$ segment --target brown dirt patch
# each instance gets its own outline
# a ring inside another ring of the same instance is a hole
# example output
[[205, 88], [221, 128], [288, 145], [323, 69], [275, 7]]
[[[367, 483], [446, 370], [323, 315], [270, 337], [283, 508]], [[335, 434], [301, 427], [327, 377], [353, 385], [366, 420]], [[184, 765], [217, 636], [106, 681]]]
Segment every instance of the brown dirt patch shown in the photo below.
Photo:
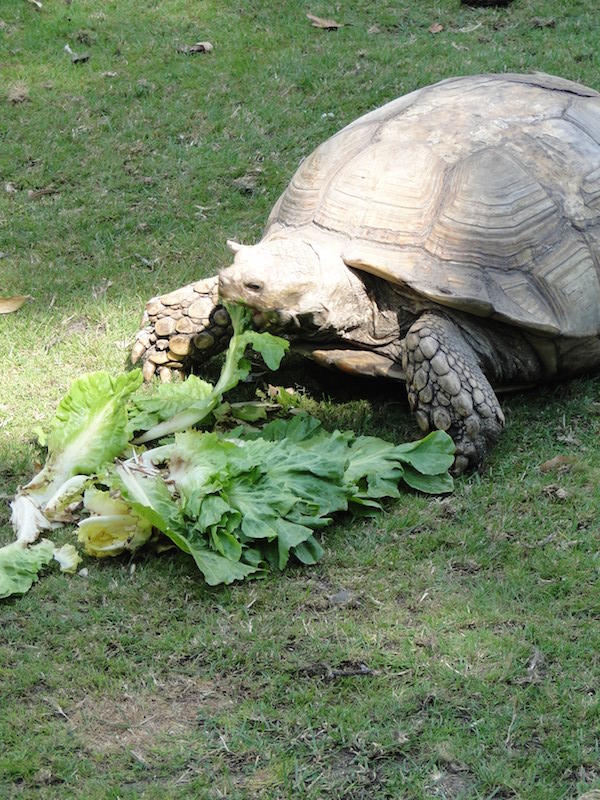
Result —
[[149, 751], [164, 738], [174, 739], [183, 738], [196, 727], [199, 716], [208, 716], [233, 705], [233, 701], [214, 681], [177, 676], [173, 680], [157, 683], [153, 690], [145, 689], [138, 693], [128, 692], [116, 697], [98, 696], [87, 696], [75, 705], [68, 717], [76, 733], [88, 750], [97, 754], [105, 754], [128, 749], [139, 760], [144, 761]]

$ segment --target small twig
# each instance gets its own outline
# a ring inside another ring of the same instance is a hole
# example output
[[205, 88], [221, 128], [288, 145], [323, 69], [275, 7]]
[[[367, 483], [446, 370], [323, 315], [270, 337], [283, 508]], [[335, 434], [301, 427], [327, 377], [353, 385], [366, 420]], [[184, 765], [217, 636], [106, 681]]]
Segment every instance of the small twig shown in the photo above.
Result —
[[505, 746], [509, 747], [510, 745], [513, 728], [515, 724], [517, 717], [517, 701], [514, 697], [513, 706], [513, 712], [512, 717], [507, 733], [507, 735], [504, 742]]
[[66, 720], [70, 722], [69, 718], [62, 708], [58, 702], [49, 697], [44, 697], [45, 701], [54, 709], [57, 714], [61, 716]]

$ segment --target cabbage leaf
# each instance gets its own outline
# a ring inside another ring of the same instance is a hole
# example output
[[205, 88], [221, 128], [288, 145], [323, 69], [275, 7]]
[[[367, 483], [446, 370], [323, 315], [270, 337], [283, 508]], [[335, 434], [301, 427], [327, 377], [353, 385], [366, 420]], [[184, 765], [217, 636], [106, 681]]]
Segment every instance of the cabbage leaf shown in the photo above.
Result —
[[0, 548], [0, 598], [4, 598], [14, 594], [22, 594], [28, 591], [31, 586], [38, 578], [39, 571], [52, 560], [55, 547], [53, 543], [45, 538], [38, 543], [29, 547], [23, 542], [15, 541]]
[[59, 405], [48, 438], [48, 454], [44, 468], [24, 487], [20, 490], [12, 504], [12, 521], [18, 540], [30, 543], [36, 539], [42, 529], [53, 527], [43, 512], [49, 502], [61, 494], [63, 485], [75, 476], [93, 474], [122, 453], [128, 442], [126, 402], [128, 398], [141, 384], [142, 376], [139, 369], [113, 378], [105, 372], [92, 373], [77, 379]]

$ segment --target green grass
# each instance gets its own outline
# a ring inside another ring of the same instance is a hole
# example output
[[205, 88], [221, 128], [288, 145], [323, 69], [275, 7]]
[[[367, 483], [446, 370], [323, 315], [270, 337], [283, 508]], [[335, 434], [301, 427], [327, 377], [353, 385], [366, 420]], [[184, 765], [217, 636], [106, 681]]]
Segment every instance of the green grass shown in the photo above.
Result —
[[[182, 554], [88, 562], [88, 578], [50, 573], [25, 596], [3, 602], [0, 611], [0, 798], [308, 798], [407, 798], [567, 800], [600, 785], [599, 623], [598, 379], [581, 380], [506, 399], [507, 431], [481, 474], [459, 481], [454, 497], [444, 502], [408, 495], [371, 522], [342, 519], [322, 538], [327, 556], [316, 568], [295, 568], [246, 585], [208, 590]], [[228, 262], [225, 239], [256, 241], [270, 209], [302, 157], [341, 126], [371, 108], [422, 85], [456, 74], [540, 69], [600, 87], [599, 18], [593, 1], [516, 0], [509, 9], [470, 10], [455, 0], [414, 3], [231, 2], [44, 0], [41, 13], [25, 0], [3, 0], [0, 11], [0, 295], [30, 294], [34, 299], [13, 315], [0, 316], [0, 412], [0, 541], [10, 541], [8, 499], [39, 457], [34, 428], [45, 425], [72, 379], [88, 369], [122, 368], [146, 298], [216, 271]], [[405, 404], [393, 386], [346, 385], [342, 395], [333, 392], [339, 381], [290, 370], [281, 382], [305, 384], [315, 397], [305, 402], [328, 422], [403, 440], [416, 435]], [[576, 459], [567, 473], [541, 473], [539, 465], [560, 452]], [[307, 11], [346, 23], [337, 33], [315, 30], [304, 17]], [[211, 55], [185, 56], [177, 48], [202, 39], [215, 44]], [[242, 195], [233, 181], [260, 168], [256, 192]], [[6, 96], [18, 81], [28, 87], [28, 102], [12, 104]], [[91, 60], [75, 66], [64, 51], [65, 43]], [[27, 193], [53, 185], [59, 193], [29, 200]], [[553, 27], [533, 27], [533, 17], [556, 20]], [[436, 21], [445, 26], [436, 36], [427, 30]]]

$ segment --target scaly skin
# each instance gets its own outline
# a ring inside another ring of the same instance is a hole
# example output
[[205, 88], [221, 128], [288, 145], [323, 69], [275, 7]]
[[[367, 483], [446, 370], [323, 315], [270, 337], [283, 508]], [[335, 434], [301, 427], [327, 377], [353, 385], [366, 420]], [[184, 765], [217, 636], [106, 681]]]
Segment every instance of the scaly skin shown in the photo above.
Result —
[[226, 348], [232, 332], [229, 316], [225, 308], [218, 303], [218, 277], [214, 276], [183, 287], [173, 292], [153, 298], [146, 305], [141, 329], [137, 334], [131, 357], [134, 364], [141, 358], [143, 362], [143, 373], [145, 380], [150, 380], [156, 370], [163, 381], [169, 381], [173, 370], [189, 372], [194, 364], [209, 359]]
[[504, 425], [504, 416], [492, 387], [480, 368], [476, 354], [467, 342], [456, 324], [442, 313], [433, 311], [422, 314], [410, 328], [404, 341], [403, 365], [405, 372], [409, 403], [424, 434], [433, 428], [448, 431], [456, 446], [454, 473], [459, 474], [470, 468], [478, 468], [488, 449], [499, 437]]

